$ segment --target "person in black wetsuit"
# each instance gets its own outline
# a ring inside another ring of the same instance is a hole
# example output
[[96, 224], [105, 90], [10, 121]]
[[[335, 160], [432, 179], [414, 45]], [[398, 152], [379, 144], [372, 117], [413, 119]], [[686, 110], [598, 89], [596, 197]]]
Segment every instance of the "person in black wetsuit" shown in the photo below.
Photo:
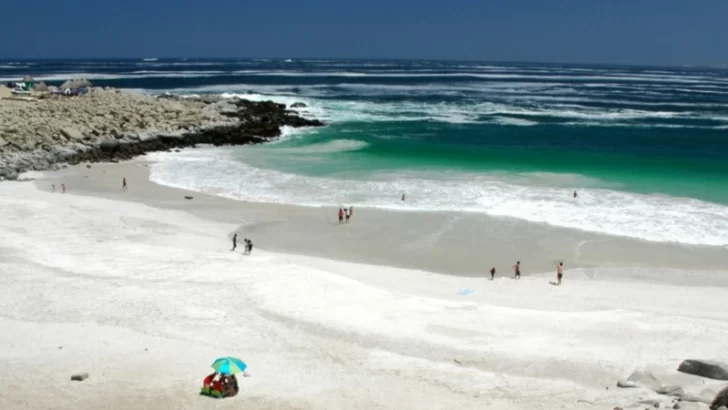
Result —
[[515, 274], [514, 278], [516, 279], [520, 279], [521, 275], [520, 268], [520, 261], [517, 261], [517, 264], [513, 266], [513, 267]]
[[490, 269], [491, 280], [494, 280], [494, 278], [496, 271], [495, 267], [492, 267], [491, 271]]
[[232, 239], [233, 247], [231, 250], [234, 251], [236, 249], [237, 245], [237, 233], [235, 233]]

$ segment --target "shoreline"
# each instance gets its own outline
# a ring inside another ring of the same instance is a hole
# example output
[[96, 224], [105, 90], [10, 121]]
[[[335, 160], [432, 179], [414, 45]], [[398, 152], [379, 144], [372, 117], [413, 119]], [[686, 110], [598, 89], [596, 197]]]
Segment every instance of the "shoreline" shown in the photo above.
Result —
[[[383, 210], [372, 208], [357, 208], [350, 224], [339, 225], [336, 221], [335, 207], [317, 207], [247, 202], [157, 184], [149, 180], [152, 164], [142, 156], [132, 161], [121, 163], [97, 163], [88, 168], [82, 165], [44, 175], [45, 190], [54, 181], [66, 180], [71, 193], [144, 203], [153, 206], [186, 211], [202, 218], [237, 225], [238, 240], [251, 237], [257, 249], [319, 257], [341, 261], [420, 270], [469, 277], [486, 277], [491, 267], [496, 267], [498, 277], [511, 277], [513, 273], [510, 268], [518, 260], [522, 261], [524, 275], [555, 275], [555, 265], [562, 260], [567, 268], [567, 279], [571, 271], [586, 276], [623, 269], [666, 269], [728, 272], [724, 262], [728, 256], [728, 250], [720, 247], [644, 241], [562, 228], [515, 219], [451, 212], [428, 212]], [[129, 193], [120, 191], [122, 177], [126, 177], [130, 185]], [[184, 196], [192, 196], [194, 200], [184, 200]]]

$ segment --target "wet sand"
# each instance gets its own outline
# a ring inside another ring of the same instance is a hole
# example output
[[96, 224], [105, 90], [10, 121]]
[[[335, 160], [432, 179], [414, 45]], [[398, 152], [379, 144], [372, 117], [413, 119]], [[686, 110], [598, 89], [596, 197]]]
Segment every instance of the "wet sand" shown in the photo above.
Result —
[[[649, 242], [635, 239], [597, 234], [518, 220], [471, 213], [390, 211], [368, 208], [356, 208], [349, 224], [337, 224], [337, 208], [319, 208], [245, 202], [158, 185], [148, 181], [150, 163], [140, 159], [128, 163], [114, 164], [94, 164], [90, 169], [82, 165], [47, 174], [46, 179], [35, 181], [41, 189], [50, 189], [51, 183], [65, 183], [70, 193], [142, 202], [149, 205], [187, 211], [207, 219], [238, 225], [239, 244], [245, 238], [252, 238], [256, 249], [322, 257], [336, 260], [408, 268], [464, 276], [487, 276], [491, 267], [495, 267], [499, 276], [513, 276], [512, 266], [520, 259], [524, 275], [539, 273], [555, 274], [555, 265], [561, 261], [565, 263], [567, 279], [570, 270], [604, 268], [661, 268], [728, 271], [728, 249], [718, 247]], [[124, 176], [128, 179], [130, 190], [122, 193], [121, 182]], [[193, 200], [185, 200], [184, 196], [193, 196]]]

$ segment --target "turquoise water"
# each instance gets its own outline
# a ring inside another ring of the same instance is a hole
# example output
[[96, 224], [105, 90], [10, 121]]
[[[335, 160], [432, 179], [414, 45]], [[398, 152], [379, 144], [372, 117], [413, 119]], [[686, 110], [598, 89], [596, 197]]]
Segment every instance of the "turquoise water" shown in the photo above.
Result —
[[[283, 151], [282, 155], [251, 159], [250, 163], [289, 172], [323, 177], [342, 175], [365, 179], [367, 172], [402, 169], [438, 171], [571, 174], [587, 177], [591, 183], [574, 183], [573, 188], [608, 187], [641, 193], [660, 193], [675, 196], [689, 197], [728, 204], [728, 130], [706, 130], [687, 132], [681, 129], [666, 129], [657, 133], [651, 128], [618, 130], [612, 128], [564, 127], [548, 125], [526, 127], [473, 124], [454, 125], [429, 122], [346, 122], [280, 143], [276, 147]], [[366, 147], [352, 151], [317, 152], [288, 155], [286, 149], [311, 147], [343, 139], [364, 142]]]
[[[157, 182], [250, 201], [333, 207], [348, 205], [408, 211], [471, 212], [652, 241], [668, 241], [699, 245], [728, 246], [728, 71], [718, 69], [424, 61], [268, 60], [161, 59], [156, 61], [126, 60], [62, 61], [9, 61], [0, 63], [0, 81], [18, 80], [27, 73], [54, 86], [68, 78], [82, 76], [99, 85], [133, 89], [146, 93], [209, 94], [285, 103], [304, 102], [308, 106], [297, 111], [302, 115], [322, 119], [330, 125], [319, 130], [287, 131], [281, 141], [263, 146], [192, 150], [178, 154], [159, 154], [151, 176]], [[580, 192], [577, 201], [570, 194]]]

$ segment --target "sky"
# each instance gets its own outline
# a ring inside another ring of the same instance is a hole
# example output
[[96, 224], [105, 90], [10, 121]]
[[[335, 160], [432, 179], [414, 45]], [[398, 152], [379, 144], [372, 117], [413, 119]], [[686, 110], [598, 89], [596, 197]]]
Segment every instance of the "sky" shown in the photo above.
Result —
[[47, 58], [92, 58], [195, 57], [421, 59], [672, 65], [728, 65], [728, 0], [448, 0], [370, 0], [362, 1], [328, 0], [52, 0], [20, 1], [0, 0], [0, 59]]

